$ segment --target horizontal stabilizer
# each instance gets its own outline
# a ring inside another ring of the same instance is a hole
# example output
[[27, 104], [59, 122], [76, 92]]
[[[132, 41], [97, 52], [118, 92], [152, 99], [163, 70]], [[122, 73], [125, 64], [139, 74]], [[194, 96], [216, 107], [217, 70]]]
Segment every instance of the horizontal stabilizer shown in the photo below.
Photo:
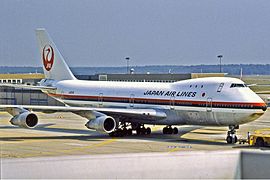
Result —
[[31, 85], [17, 84], [12, 84], [6, 83], [8, 84], [0, 83], [0, 87], [9, 87], [18, 88], [25, 89], [40, 90], [56, 90], [56, 89], [55, 87], [43, 86], [35, 86]]

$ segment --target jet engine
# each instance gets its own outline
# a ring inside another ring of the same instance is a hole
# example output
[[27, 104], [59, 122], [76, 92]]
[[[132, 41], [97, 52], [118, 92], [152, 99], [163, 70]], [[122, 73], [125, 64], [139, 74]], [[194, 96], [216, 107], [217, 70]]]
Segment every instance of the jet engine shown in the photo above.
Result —
[[27, 111], [25, 112], [24, 112], [20, 114], [14, 116], [10, 121], [11, 124], [14, 125], [21, 127], [28, 128], [34, 128], [38, 123], [38, 117], [36, 116], [37, 115], [28, 111]]
[[116, 128], [116, 124], [117, 124], [114, 118], [109, 116], [104, 116], [106, 115], [102, 116], [101, 116], [93, 120], [88, 121], [85, 125], [87, 128], [95, 130], [102, 133], [109, 133], [113, 132]]

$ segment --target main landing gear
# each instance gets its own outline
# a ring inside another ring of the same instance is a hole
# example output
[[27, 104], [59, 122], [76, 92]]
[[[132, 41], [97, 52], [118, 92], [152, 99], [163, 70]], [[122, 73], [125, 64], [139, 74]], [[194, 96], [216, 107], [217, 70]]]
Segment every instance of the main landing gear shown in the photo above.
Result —
[[163, 134], [178, 134], [178, 129], [176, 127], [172, 128], [171, 126], [167, 126], [163, 128]]
[[121, 123], [118, 128], [118, 129], [111, 133], [108, 134], [112, 137], [116, 137], [131, 136], [133, 134], [133, 130], [137, 132], [135, 133], [138, 135], [150, 135], [151, 133], [151, 128], [149, 127], [145, 128], [143, 124], [139, 124], [133, 125], [129, 123]]
[[[108, 134], [112, 137], [117, 137], [130, 136], [134, 134], [141, 135], [150, 135], [151, 133], [151, 128], [149, 127], [146, 128], [143, 124], [139, 124], [123, 123], [121, 122], [117, 130], [114, 131]], [[163, 134], [178, 134], [178, 128], [174, 127], [173, 129], [171, 126], [167, 126], [163, 128]]]
[[228, 130], [226, 140], [228, 144], [235, 144], [238, 140], [236, 134], [236, 130], [234, 129], [239, 129], [239, 125], [230, 125], [229, 128], [229, 132]]

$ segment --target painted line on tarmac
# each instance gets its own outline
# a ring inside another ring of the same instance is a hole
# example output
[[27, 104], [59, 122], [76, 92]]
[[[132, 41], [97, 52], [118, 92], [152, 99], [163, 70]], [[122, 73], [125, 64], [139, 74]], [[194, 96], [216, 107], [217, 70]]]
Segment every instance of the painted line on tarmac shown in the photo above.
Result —
[[83, 147], [88, 146], [86, 144], [72, 143], [64, 143], [64, 144], [72, 146], [78, 146]]
[[168, 146], [167, 148], [171, 149], [167, 152], [170, 153], [180, 150], [188, 149], [192, 149], [192, 146], [190, 145], [176, 145], [178, 146], [172, 145], [173, 146]]
[[114, 139], [107, 140], [100, 143], [92, 144], [88, 146], [79, 147], [75, 148], [69, 149], [64, 150], [54, 149], [51, 151], [44, 151], [36, 150], [29, 148], [23, 148], [24, 151], [31, 151], [33, 152], [26, 153], [18, 152], [20, 153], [15, 153], [12, 155], [7, 155], [5, 156], [9, 156], [13, 158], [22, 158], [33, 157], [50, 156], [54, 156], [63, 155], [63, 153], [66, 153], [79, 152], [86, 149], [100, 147], [110, 144], [117, 141], [117, 139], [113, 138]]
[[66, 152], [67, 153], [77, 151], [79, 151], [91, 148], [101, 147], [112, 143], [117, 141], [117, 139], [113, 138], [114, 139], [107, 140], [100, 143], [92, 144], [88, 146], [79, 147], [65, 150], [60, 151], [62, 152]]
[[169, 151], [167, 152], [171, 153], [179, 150], [179, 148], [174, 148]]

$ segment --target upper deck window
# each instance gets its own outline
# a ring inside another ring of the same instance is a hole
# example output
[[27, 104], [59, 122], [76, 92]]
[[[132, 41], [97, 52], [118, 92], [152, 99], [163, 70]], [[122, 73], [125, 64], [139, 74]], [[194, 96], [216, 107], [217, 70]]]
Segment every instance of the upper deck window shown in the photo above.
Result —
[[241, 87], [247, 87], [247, 85], [245, 84], [238, 84], [235, 83], [231, 84], [230, 88]]
[[219, 88], [218, 86], [217, 92], [221, 92], [222, 89], [224, 85], [224, 83], [220, 83]]

